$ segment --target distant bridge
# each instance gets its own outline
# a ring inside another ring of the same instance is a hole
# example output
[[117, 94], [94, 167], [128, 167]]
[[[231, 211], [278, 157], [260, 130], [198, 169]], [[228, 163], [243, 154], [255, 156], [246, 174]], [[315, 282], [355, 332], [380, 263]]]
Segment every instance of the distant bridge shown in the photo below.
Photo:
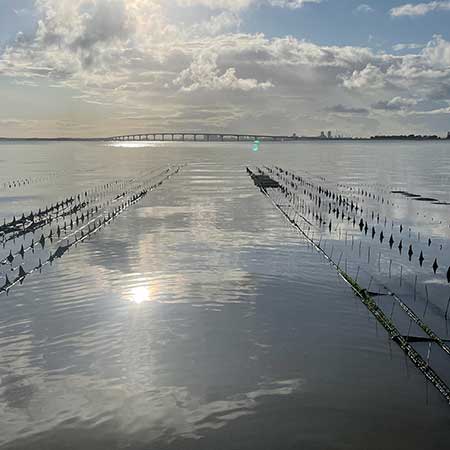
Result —
[[253, 133], [249, 134], [221, 133], [171, 132], [166, 132], [164, 133], [148, 133], [123, 135], [106, 138], [106, 140], [113, 141], [179, 141], [208, 142], [212, 141], [227, 142], [253, 141], [257, 140], [266, 141], [276, 141], [280, 142], [287, 141], [294, 141], [302, 139], [295, 134], [291, 136], [257, 134]]

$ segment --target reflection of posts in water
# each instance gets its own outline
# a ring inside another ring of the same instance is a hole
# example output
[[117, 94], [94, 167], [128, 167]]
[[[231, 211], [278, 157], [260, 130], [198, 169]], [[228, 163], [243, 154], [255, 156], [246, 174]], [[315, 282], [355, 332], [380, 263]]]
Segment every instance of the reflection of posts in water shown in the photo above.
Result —
[[414, 285], [414, 302], [416, 301], [417, 295], [417, 276], [418, 278], [417, 274], [415, 274]]
[[[23, 260], [28, 251], [36, 252], [34, 238], [26, 249], [22, 243], [19, 251], [13, 254], [11, 249], [8, 257], [0, 261], [0, 266], [9, 263], [13, 272], [18, 271], [17, 277], [10, 281], [7, 274], [5, 274], [5, 283], [0, 289], [0, 294], [8, 293], [11, 287], [23, 282], [26, 277], [39, 269], [39, 273], [43, 266], [53, 263], [55, 259], [60, 258], [72, 247], [90, 237], [110, 222], [117, 216], [140, 200], [150, 191], [157, 188], [167, 179], [179, 172], [180, 166], [175, 171], [167, 169], [156, 177], [166, 176], [157, 183], [149, 184], [154, 180], [155, 176], [140, 180], [138, 185], [133, 184], [134, 180], [130, 180], [130, 191], [116, 197], [115, 199], [124, 198], [119, 206], [108, 212], [109, 201], [100, 205], [100, 214], [97, 218], [92, 216], [99, 211], [99, 205], [85, 209], [94, 199], [87, 200], [73, 207], [74, 197], [69, 198], [64, 201], [37, 213], [39, 217], [44, 217], [39, 223], [31, 219], [36, 216], [32, 212], [27, 219], [24, 214], [21, 222], [28, 220], [36, 227], [28, 227], [25, 234], [36, 231], [36, 229], [45, 227], [54, 220], [58, 221], [68, 215], [76, 214], [76, 222], [78, 226], [81, 220], [83, 226], [67, 235], [67, 224], [65, 220], [63, 229], [66, 234], [64, 238], [66, 243], [62, 244], [63, 239], [56, 242], [57, 247], [55, 252], [50, 252], [49, 257], [43, 262], [39, 257], [39, 265], [32, 267], [27, 273], [22, 264], [15, 268], [11, 266], [15, 258], [20, 255]], [[47, 238], [53, 244], [53, 227], [46, 237], [44, 229], [38, 242], [44, 250]], [[56, 233], [60, 239], [61, 233], [61, 226], [57, 224]], [[14, 239], [17, 235], [16, 229], [12, 229], [11, 233]], [[94, 187], [89, 193], [95, 193], [98, 187]], [[70, 229], [73, 230], [73, 221], [71, 217]], [[84, 226], [85, 218], [90, 221]], [[11, 223], [19, 222], [14, 218]], [[70, 237], [74, 238], [72, 242], [68, 241]], [[133, 189], [141, 189], [137, 193]], [[83, 211], [79, 217], [79, 211]], [[81, 231], [81, 237], [77, 236]], [[129, 195], [128, 199], [123, 196]]]
[[448, 314], [450, 303], [450, 295], [447, 303], [447, 305], [445, 315], [446, 320], [448, 316]]

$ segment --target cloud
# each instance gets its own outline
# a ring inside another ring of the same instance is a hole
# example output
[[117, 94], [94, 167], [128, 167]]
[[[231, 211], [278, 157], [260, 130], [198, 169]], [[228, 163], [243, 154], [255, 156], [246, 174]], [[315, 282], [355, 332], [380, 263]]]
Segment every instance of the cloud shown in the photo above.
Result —
[[450, 42], [445, 40], [441, 35], [435, 35], [432, 40], [426, 45], [422, 53], [422, 54], [425, 59], [431, 66], [442, 69], [447, 70], [450, 68]]
[[[12, 90], [25, 86], [31, 90], [35, 84], [50, 90], [61, 89], [79, 109], [78, 126], [69, 128], [79, 133], [84, 119], [84, 133], [92, 134], [92, 121], [88, 118], [94, 109], [99, 112], [98, 134], [115, 134], [121, 129], [130, 133], [150, 129], [181, 128], [195, 130], [263, 131], [284, 133], [318, 134], [321, 129], [338, 128], [358, 133], [370, 132], [369, 127], [394, 127], [398, 116], [404, 117], [416, 108], [411, 99], [419, 99], [429, 112], [443, 110], [443, 101], [450, 100], [450, 43], [441, 36], [435, 36], [422, 48], [410, 54], [404, 46], [405, 54], [382, 52], [365, 47], [347, 46], [326, 46], [288, 36], [270, 38], [261, 33], [240, 33], [241, 16], [238, 9], [263, 3], [242, 0], [194, 3], [222, 5], [218, 10], [208, 9], [200, 21], [187, 24], [173, 19], [171, 12], [180, 1], [154, 0], [37, 0], [35, 14], [38, 19], [35, 34], [20, 34], [0, 52], [0, 74], [11, 81]], [[44, 127], [33, 125], [38, 133], [51, 128], [44, 108], [35, 108], [36, 117], [42, 117]], [[55, 129], [60, 130], [65, 121], [54, 117]], [[302, 2], [282, 2], [285, 7], [301, 6]]]
[[350, 77], [343, 77], [343, 84], [345, 88], [352, 89], [368, 89], [372, 90], [376, 89], [380, 89], [384, 87], [386, 83], [386, 78], [385, 74], [381, 68], [373, 63], [369, 63], [361, 70], [354, 70]]
[[237, 11], [242, 10], [254, 5], [264, 5], [264, 4], [276, 7], [295, 9], [300, 8], [309, 3], [319, 3], [323, 0], [177, 0], [178, 4], [185, 7], [199, 5], [207, 7], [214, 10], [226, 10]]
[[448, 79], [450, 75], [450, 43], [441, 36], [436, 35], [419, 53], [400, 56], [385, 54], [377, 54], [363, 69], [355, 70], [348, 76], [344, 75], [342, 78], [343, 86], [350, 90], [362, 92], [376, 92], [386, 88], [395, 93], [394, 97], [406, 92], [426, 98], [431, 98], [434, 92], [448, 85]]
[[310, 3], [319, 3], [323, 0], [269, 0], [269, 4], [273, 6], [283, 7], [293, 9], [302, 8], [305, 4]]
[[25, 16], [31, 14], [31, 11], [29, 9], [25, 8], [21, 8], [19, 9], [13, 9], [13, 12], [18, 16]]
[[390, 15], [394, 17], [407, 16], [422, 16], [434, 11], [450, 11], [450, 0], [442, 0], [440, 1], [434, 1], [425, 3], [421, 3], [414, 5], [409, 3], [390, 9]]
[[247, 8], [255, 2], [255, 0], [177, 0], [177, 3], [181, 6], [185, 7], [194, 6], [204, 6], [214, 10], [219, 9], [223, 10], [224, 9], [228, 10], [237, 11]]
[[211, 17], [209, 19], [193, 25], [190, 31], [193, 34], [197, 33], [199, 36], [203, 36], [207, 34], [213, 35], [217, 35], [226, 32], [230, 32], [238, 30], [241, 23], [241, 18], [236, 14], [228, 11], [224, 11], [219, 14]]
[[417, 100], [412, 98], [395, 97], [390, 100], [386, 101], [379, 101], [373, 104], [371, 108], [376, 109], [390, 111], [399, 111], [407, 109], [417, 104]]
[[440, 108], [436, 109], [421, 111], [414, 111], [409, 114], [416, 115], [425, 115], [423, 116], [430, 115], [450, 115], [450, 106], [448, 107]]
[[256, 89], [267, 89], [273, 86], [270, 81], [260, 82], [253, 78], [237, 78], [235, 67], [229, 67], [221, 76], [219, 72], [219, 68], [217, 63], [218, 55], [214, 53], [207, 52], [203, 52], [196, 56], [190, 67], [182, 71], [178, 77], [172, 83], [185, 91], [194, 91], [199, 89], [218, 90], [222, 90], [226, 89], [248, 91]]
[[354, 11], [355, 13], [359, 13], [368, 14], [374, 12], [374, 10], [370, 5], [366, 4], [361, 4], [355, 8]]
[[421, 49], [426, 45], [421, 44], [411, 43], [400, 43], [392, 46], [392, 49], [395, 51], [414, 50], [417, 49]]
[[328, 110], [327, 111], [334, 113], [343, 114], [368, 114], [369, 110], [365, 108], [358, 108], [346, 106], [342, 104], [338, 104], [326, 109]]

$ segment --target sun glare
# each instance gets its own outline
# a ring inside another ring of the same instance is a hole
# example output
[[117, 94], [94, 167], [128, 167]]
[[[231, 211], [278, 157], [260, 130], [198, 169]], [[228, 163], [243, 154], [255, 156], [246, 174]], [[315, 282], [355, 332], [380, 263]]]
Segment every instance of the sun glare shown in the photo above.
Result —
[[130, 295], [129, 297], [130, 301], [136, 304], [140, 304], [151, 300], [150, 291], [148, 287], [146, 286], [139, 286], [134, 288], [130, 291]]

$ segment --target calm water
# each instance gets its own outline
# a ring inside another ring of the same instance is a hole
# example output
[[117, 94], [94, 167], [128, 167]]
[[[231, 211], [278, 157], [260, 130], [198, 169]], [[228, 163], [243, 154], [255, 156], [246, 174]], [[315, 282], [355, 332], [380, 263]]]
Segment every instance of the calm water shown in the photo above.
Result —
[[[54, 260], [31, 273], [0, 296], [0, 448], [11, 449], [289, 449], [447, 449], [450, 436], [450, 410], [447, 403], [423, 377], [328, 264], [284, 219], [245, 173], [245, 166], [279, 165], [327, 185], [369, 190], [393, 201], [378, 207], [383, 221], [401, 223], [409, 233], [404, 244], [414, 243], [415, 255], [411, 262], [383, 251], [381, 263], [347, 262], [361, 267], [361, 278], [372, 272], [371, 264], [380, 264], [378, 277], [386, 276], [386, 264], [391, 260], [390, 282], [404, 276], [400, 291], [409, 299], [413, 274], [419, 274], [415, 308], [442, 338], [449, 338], [449, 322], [442, 316], [450, 290], [445, 276], [450, 254], [450, 154], [450, 143], [342, 143], [262, 144], [259, 153], [252, 152], [250, 144], [137, 143], [121, 146], [88, 143], [0, 144], [0, 223], [77, 195], [94, 209], [111, 211], [145, 184], [163, 183], [118, 214], [116, 218]], [[90, 220], [69, 228], [72, 214], [29, 234], [6, 242], [0, 253], [2, 261], [12, 252], [15, 261], [2, 263], [0, 285], [17, 277], [19, 266], [29, 273]], [[446, 381], [450, 375], [448, 361], [433, 350], [431, 360]], [[389, 191], [402, 190], [439, 201], [418, 201]], [[44, 248], [31, 242], [55, 232], [58, 223], [61, 236], [46, 240]], [[423, 268], [416, 261], [422, 245], [426, 254]], [[334, 235], [329, 238], [338, 251], [343, 240]], [[440, 265], [435, 275], [430, 267], [435, 254]], [[401, 327], [401, 317], [395, 309], [391, 316]], [[365, 208], [375, 208], [375, 199], [366, 199]], [[376, 255], [379, 248], [361, 237], [362, 245], [372, 245]], [[422, 286], [429, 286], [427, 307]]]

